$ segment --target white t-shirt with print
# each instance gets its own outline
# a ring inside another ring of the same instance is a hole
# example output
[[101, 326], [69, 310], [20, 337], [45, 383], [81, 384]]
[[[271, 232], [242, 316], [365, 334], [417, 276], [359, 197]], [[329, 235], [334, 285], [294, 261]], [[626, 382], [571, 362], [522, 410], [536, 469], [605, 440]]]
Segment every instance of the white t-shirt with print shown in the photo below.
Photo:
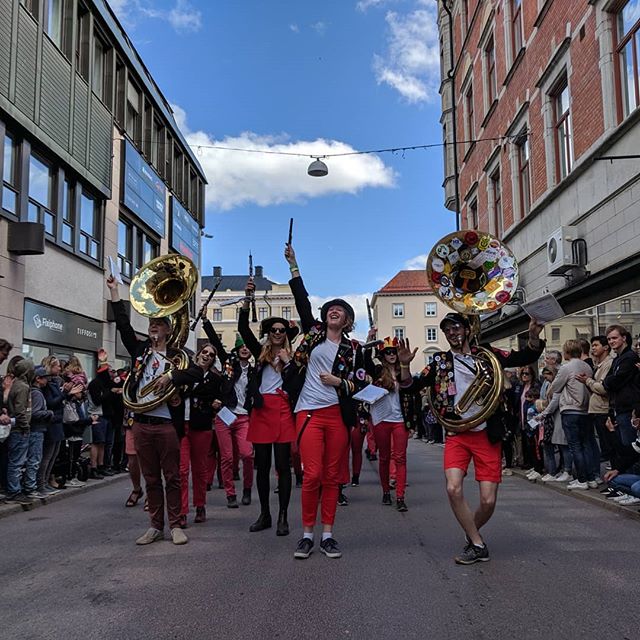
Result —
[[338, 404], [338, 397], [336, 388], [332, 386], [323, 384], [320, 379], [320, 373], [325, 372], [332, 372], [334, 362], [340, 345], [327, 339], [314, 348], [310, 355], [304, 384], [294, 412], [318, 409]]

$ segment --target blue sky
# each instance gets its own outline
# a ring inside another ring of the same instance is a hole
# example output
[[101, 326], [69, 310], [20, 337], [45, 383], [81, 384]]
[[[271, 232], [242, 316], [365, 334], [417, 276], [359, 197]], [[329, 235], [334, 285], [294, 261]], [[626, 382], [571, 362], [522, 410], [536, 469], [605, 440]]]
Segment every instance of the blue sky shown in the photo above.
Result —
[[[194, 145], [214, 145], [315, 154], [437, 143], [441, 142], [436, 0], [325, 0], [311, 3], [294, 0], [110, 0], [113, 7], [168, 101], [172, 104], [188, 141]], [[354, 304], [364, 327], [364, 299], [404, 268], [424, 267], [424, 256], [437, 239], [455, 228], [454, 215], [443, 208], [442, 148], [326, 159], [330, 174], [324, 178], [311, 178], [305, 171], [311, 159], [202, 149], [196, 152], [209, 178], [206, 231], [215, 237], [203, 240], [202, 272], [208, 275], [216, 264], [228, 275], [246, 272], [249, 248], [269, 278], [285, 282], [289, 273], [282, 254], [290, 217], [295, 218], [294, 245], [309, 292], [320, 297], [347, 296]]]

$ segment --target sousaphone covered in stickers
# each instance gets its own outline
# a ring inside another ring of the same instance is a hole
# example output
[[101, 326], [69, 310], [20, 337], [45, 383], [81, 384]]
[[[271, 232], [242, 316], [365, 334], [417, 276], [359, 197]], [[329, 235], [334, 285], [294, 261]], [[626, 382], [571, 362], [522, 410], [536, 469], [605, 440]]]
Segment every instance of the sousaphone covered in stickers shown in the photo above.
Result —
[[[429, 254], [426, 267], [428, 281], [436, 296], [451, 309], [468, 317], [472, 328], [471, 341], [478, 341], [480, 329], [479, 315], [496, 311], [511, 300], [518, 286], [518, 264], [512, 252], [498, 239], [488, 233], [471, 230], [460, 230], [446, 236], [437, 242]], [[432, 403], [431, 390], [427, 394], [428, 403], [434, 415], [446, 430], [455, 433], [469, 430], [483, 423], [497, 408], [504, 385], [504, 373], [495, 355], [488, 349], [479, 346], [474, 348], [476, 374], [471, 384], [454, 406], [456, 418], [439, 415]]]

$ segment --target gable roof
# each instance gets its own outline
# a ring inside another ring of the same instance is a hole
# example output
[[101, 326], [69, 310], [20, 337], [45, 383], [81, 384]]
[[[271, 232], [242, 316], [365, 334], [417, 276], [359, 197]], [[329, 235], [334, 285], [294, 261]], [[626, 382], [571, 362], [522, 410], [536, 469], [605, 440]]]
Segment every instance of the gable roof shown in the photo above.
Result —
[[432, 293], [432, 290], [428, 283], [426, 269], [419, 270], [403, 270], [399, 272], [377, 292], [377, 295], [405, 293]]

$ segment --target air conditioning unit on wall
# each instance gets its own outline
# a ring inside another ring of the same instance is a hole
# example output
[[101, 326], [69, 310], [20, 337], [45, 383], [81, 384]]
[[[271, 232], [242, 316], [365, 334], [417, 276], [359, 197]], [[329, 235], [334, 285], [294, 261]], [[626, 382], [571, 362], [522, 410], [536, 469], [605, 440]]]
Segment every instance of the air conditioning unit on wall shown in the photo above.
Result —
[[563, 275], [568, 271], [578, 265], [574, 256], [573, 247], [573, 243], [578, 237], [577, 232], [577, 228], [573, 226], [562, 226], [557, 229], [548, 237], [546, 245], [547, 274], [552, 276]]

